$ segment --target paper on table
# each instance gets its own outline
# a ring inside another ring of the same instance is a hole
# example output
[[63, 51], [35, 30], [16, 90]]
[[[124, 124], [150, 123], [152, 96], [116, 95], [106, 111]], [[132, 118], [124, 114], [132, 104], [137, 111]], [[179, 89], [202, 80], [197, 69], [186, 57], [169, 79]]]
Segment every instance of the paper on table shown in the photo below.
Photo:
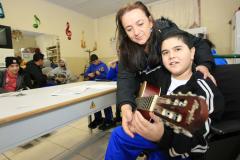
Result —
[[53, 93], [52, 92], [52, 96], [68, 95], [81, 94], [87, 91], [88, 90], [98, 90], [111, 88], [113, 87], [112, 85], [102, 84], [96, 84], [92, 85], [78, 86], [76, 86], [70, 88], [60, 89], [58, 90]]
[[112, 85], [104, 84], [95, 84], [93, 85], [88, 85], [88, 88], [95, 89], [106, 89], [114, 87]]
[[73, 87], [71, 88], [60, 89], [51, 94], [53, 96], [68, 95], [81, 94], [90, 88], [84, 87]]

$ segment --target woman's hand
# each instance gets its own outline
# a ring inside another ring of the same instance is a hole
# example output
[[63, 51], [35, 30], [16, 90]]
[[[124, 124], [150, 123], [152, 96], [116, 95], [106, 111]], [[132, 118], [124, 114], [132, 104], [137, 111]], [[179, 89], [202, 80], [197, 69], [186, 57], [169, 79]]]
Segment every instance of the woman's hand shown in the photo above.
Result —
[[131, 137], [133, 138], [134, 136], [134, 130], [132, 124], [133, 116], [132, 107], [128, 104], [123, 104], [125, 105], [121, 106], [122, 116], [122, 126], [124, 130], [126, 133], [127, 134]]
[[154, 122], [152, 123], [147, 120], [143, 117], [139, 111], [136, 111], [134, 114], [133, 121], [133, 125], [136, 132], [137, 133], [143, 137], [151, 141], [156, 142], [160, 140], [164, 132], [164, 127], [163, 123], [160, 118], [152, 113], [150, 113], [151, 118]]
[[196, 67], [196, 71], [200, 71], [204, 76], [204, 79], [208, 78], [207, 77], [211, 79], [216, 86], [217, 84], [215, 78], [213, 77], [206, 66], [200, 65]]

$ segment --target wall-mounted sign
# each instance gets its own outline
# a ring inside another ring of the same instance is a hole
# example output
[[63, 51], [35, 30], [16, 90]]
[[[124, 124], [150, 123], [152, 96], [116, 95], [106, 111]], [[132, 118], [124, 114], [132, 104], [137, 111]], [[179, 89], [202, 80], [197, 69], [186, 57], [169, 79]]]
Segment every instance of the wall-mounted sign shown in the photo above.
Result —
[[1, 2], [0, 3], [0, 18], [4, 18], [5, 17], [3, 9]]

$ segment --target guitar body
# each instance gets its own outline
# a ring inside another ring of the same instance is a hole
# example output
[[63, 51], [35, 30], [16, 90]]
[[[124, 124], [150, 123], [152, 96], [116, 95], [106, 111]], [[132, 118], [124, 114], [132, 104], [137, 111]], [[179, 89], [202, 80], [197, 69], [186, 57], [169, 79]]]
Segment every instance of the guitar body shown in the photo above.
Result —
[[146, 119], [150, 120], [149, 112], [154, 112], [154, 114], [160, 117], [167, 126], [173, 128], [174, 132], [178, 133], [182, 133], [187, 136], [192, 137], [192, 133], [193, 133], [197, 130], [203, 126], [208, 117], [208, 107], [206, 103], [205, 99], [190, 93], [184, 94], [180, 93], [172, 95], [159, 96], [160, 94], [160, 89], [157, 88], [144, 82], [140, 89], [139, 96], [136, 100], [137, 108]]

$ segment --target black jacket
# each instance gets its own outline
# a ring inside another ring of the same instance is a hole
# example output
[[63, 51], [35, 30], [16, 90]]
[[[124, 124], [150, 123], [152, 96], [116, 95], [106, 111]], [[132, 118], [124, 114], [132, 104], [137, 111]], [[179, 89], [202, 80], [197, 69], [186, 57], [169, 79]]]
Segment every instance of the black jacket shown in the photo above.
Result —
[[37, 66], [34, 62], [35, 61], [32, 61], [28, 62], [25, 70], [26, 74], [25, 72], [25, 79], [24, 79], [26, 83], [27, 86], [32, 89], [33, 88], [38, 88], [46, 86], [47, 82], [47, 76], [42, 73], [41, 67]]
[[[20, 73], [19, 71], [16, 84], [16, 91], [21, 89], [25, 89], [26, 87], [24, 80], [24, 75], [21, 71]], [[3, 87], [4, 87], [6, 82], [5, 83], [6, 77], [6, 70], [2, 70], [1, 72], [0, 70], [0, 93], [4, 93], [9, 91], [4, 90]]]
[[[150, 72], [156, 69], [157, 68], [162, 66], [162, 64], [154, 68], [151, 68], [147, 66], [145, 70], [135, 72], [131, 72], [129, 69], [124, 66], [120, 58], [119, 65], [118, 75], [117, 86], [118, 86], [117, 91], [117, 106], [121, 107], [120, 106], [128, 103], [134, 105], [135, 103], [136, 93], [138, 92], [139, 82], [139, 77], [136, 76], [140, 73], [145, 73]], [[196, 49], [194, 59], [194, 63], [197, 67], [199, 65], [203, 65], [208, 68], [210, 72], [214, 70], [215, 68], [215, 63], [212, 55], [211, 54], [211, 49], [209, 45], [201, 38], [196, 37], [190, 34], [193, 44]]]
[[[175, 134], [171, 128], [165, 126], [165, 130], [163, 136], [161, 140], [158, 144], [161, 150], [165, 151], [171, 156], [175, 157], [179, 154], [184, 157], [189, 157], [187, 156], [196, 157], [200, 156], [205, 153], [208, 147], [206, 140], [207, 134], [208, 136], [210, 123], [211, 122], [213, 123], [219, 121], [223, 113], [224, 107], [224, 99], [221, 93], [218, 89], [213, 83], [210, 79], [205, 80], [200, 72], [195, 72], [190, 79], [185, 85], [180, 86], [174, 90], [174, 94], [180, 91], [183, 93], [187, 93], [189, 91], [200, 96], [205, 97], [209, 104], [209, 119], [204, 126], [195, 132], [193, 138], [190, 138], [182, 134]], [[123, 93], [129, 96], [133, 94], [132, 90], [139, 87], [139, 82], [146, 81], [151, 84], [157, 87], [161, 87], [161, 95], [166, 95], [168, 89], [171, 83], [171, 76], [169, 72], [162, 68], [156, 68], [156, 69], [147, 73], [137, 74], [136, 75], [132, 74], [128, 75], [128, 83], [124, 84], [127, 86], [122, 94]], [[130, 102], [135, 109], [135, 101], [130, 101], [126, 99], [126, 101]], [[126, 96], [119, 95], [118, 91], [118, 98]], [[118, 76], [122, 76], [121, 74]], [[128, 74], [124, 74], [125, 76]]]

